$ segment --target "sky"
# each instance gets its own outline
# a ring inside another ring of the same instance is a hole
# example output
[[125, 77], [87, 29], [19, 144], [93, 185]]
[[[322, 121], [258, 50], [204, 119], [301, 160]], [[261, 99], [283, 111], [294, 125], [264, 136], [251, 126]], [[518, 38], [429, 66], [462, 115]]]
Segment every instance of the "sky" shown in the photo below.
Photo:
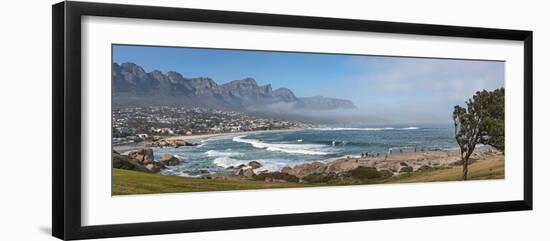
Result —
[[221, 84], [234, 80], [250, 77], [255, 79], [259, 85], [271, 84], [274, 89], [285, 87], [291, 89], [297, 97], [319, 96], [348, 99], [354, 103], [363, 114], [397, 123], [447, 123], [451, 121], [452, 106], [461, 105], [478, 90], [493, 90], [504, 86], [504, 75], [505, 61], [464, 60], [404, 57], [306, 53], [191, 48], [177, 47], [164, 47], [113, 45], [113, 62], [119, 63], [132, 62], [142, 66], [146, 72], [157, 70], [162, 72], [175, 71], [188, 78], [197, 77], [208, 77]]

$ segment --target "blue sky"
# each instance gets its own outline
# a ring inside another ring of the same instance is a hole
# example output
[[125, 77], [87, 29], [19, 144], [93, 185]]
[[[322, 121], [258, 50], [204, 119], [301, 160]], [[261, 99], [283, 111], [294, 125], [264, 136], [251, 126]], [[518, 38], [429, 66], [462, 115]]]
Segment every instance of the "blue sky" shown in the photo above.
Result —
[[419, 58], [298, 53], [187, 48], [114, 45], [113, 50], [113, 61], [118, 63], [133, 62], [141, 66], [148, 72], [155, 70], [180, 72], [184, 77], [210, 77], [220, 84], [233, 80], [253, 77], [260, 85], [271, 84], [274, 89], [282, 87], [290, 88], [298, 97], [319, 95], [352, 100], [364, 114], [394, 122], [407, 123], [430, 122], [449, 122], [453, 105], [461, 104], [478, 90], [486, 89], [490, 90], [504, 86], [504, 62], [494, 61], [460, 60]]

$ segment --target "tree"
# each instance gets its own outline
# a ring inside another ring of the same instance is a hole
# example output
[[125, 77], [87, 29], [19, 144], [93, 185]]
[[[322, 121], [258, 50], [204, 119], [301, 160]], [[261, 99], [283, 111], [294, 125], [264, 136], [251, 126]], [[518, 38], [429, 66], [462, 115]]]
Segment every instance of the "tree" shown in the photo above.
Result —
[[460, 148], [461, 160], [463, 167], [463, 172], [462, 174], [463, 180], [467, 180], [469, 159], [477, 144], [485, 144], [490, 145], [500, 150], [504, 150], [504, 87], [493, 91], [487, 91], [485, 90], [476, 92], [475, 95], [466, 102], [466, 108], [457, 105], [454, 108], [453, 115], [455, 130], [455, 138]]

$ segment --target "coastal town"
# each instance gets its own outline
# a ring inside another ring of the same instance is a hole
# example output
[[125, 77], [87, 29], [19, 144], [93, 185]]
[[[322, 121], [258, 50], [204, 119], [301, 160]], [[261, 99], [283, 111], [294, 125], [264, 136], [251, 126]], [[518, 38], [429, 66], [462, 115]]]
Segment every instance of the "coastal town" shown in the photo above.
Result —
[[138, 142], [158, 136], [164, 137], [177, 136], [240, 132], [266, 130], [274, 130], [308, 128], [315, 127], [313, 123], [294, 121], [272, 118], [264, 118], [251, 115], [243, 112], [216, 110], [198, 107], [190, 108], [184, 107], [153, 106], [149, 107], [129, 107], [113, 108], [112, 115], [112, 141], [114, 145], [127, 143]]

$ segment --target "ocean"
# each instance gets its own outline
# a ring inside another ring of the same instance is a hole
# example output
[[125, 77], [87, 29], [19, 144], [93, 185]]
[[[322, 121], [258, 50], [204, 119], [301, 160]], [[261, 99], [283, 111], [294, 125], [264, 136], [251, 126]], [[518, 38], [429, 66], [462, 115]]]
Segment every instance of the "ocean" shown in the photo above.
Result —
[[154, 148], [155, 159], [159, 159], [164, 152], [174, 155], [181, 161], [180, 165], [163, 170], [161, 174], [198, 177], [218, 173], [232, 173], [236, 170], [228, 168], [254, 161], [260, 162], [263, 166], [255, 171], [267, 170], [276, 172], [285, 166], [293, 166], [314, 161], [327, 162], [346, 156], [360, 156], [364, 153], [384, 155], [389, 152], [412, 152], [416, 147], [417, 151], [456, 149], [458, 147], [454, 138], [454, 127], [450, 125], [395, 125], [391, 126], [340, 128], [331, 127], [300, 130], [288, 130], [231, 134], [193, 141], [199, 146]]

